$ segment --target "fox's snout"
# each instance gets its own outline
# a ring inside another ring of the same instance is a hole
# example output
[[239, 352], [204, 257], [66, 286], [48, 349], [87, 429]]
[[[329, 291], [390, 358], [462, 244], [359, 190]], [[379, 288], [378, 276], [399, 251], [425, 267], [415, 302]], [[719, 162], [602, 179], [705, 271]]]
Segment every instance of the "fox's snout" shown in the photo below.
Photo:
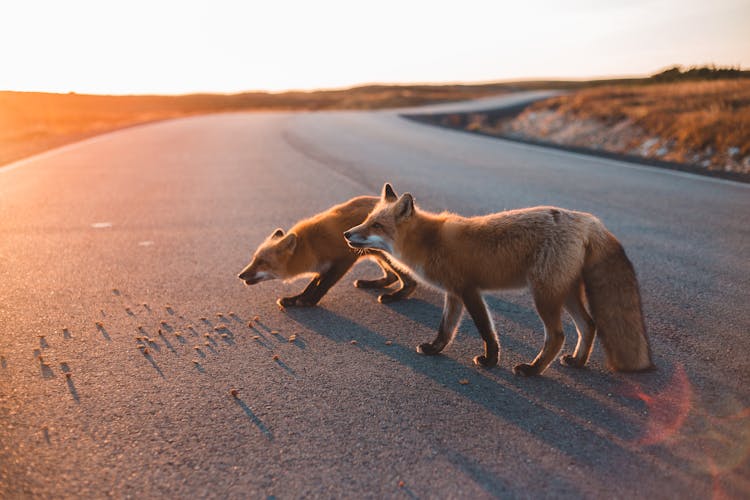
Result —
[[238, 277], [245, 282], [246, 285], [253, 285], [265, 280], [269, 279], [265, 273], [241, 273]]
[[381, 236], [371, 233], [367, 227], [358, 226], [343, 233], [347, 243], [352, 249], [376, 249], [391, 252], [391, 245], [382, 238]]
[[237, 275], [237, 277], [249, 285], [254, 285], [253, 280], [254, 276], [252, 275], [256, 274], [246, 269], [241, 272], [241, 273]]
[[257, 273], [253, 268], [248, 267], [241, 272], [238, 276], [238, 278], [244, 281], [248, 285], [253, 285], [263, 280], [263, 273]]
[[353, 230], [357, 228], [352, 228], [352, 229], [345, 231], [343, 235], [348, 245], [351, 247], [357, 248], [360, 247], [363, 242], [361, 236]]

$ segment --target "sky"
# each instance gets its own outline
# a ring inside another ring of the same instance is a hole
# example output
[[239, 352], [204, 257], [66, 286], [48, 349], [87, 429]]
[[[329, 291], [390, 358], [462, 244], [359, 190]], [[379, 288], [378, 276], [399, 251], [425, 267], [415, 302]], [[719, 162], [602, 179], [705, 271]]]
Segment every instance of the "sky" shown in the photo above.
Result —
[[198, 92], [230, 93], [253, 90], [338, 88], [367, 83], [472, 82], [546, 78], [583, 78], [650, 74], [676, 64], [687, 66], [709, 64], [750, 68], [750, 0], [591, 0], [461, 1], [383, 0], [363, 3], [353, 0], [292, 1], [216, 0], [205, 2], [159, 0], [99, 1], [69, 0], [1, 0], [0, 5], [0, 90], [42, 91], [111, 94], [178, 94]]

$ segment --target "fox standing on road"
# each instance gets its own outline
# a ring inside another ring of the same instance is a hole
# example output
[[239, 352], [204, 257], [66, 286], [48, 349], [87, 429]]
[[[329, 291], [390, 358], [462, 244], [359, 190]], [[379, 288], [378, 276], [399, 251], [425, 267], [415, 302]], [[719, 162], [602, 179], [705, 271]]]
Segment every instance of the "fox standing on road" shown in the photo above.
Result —
[[379, 296], [379, 302], [386, 303], [409, 297], [416, 289], [416, 281], [406, 273], [395, 268], [389, 262], [388, 257], [379, 251], [352, 250], [342, 237], [342, 232], [352, 226], [362, 222], [379, 201], [378, 197], [363, 196], [357, 197], [297, 223], [286, 233], [281, 229], [275, 230], [256, 250], [251, 261], [238, 276], [249, 286], [260, 282], [273, 279], [289, 280], [303, 274], [313, 274], [313, 278], [302, 293], [294, 296], [280, 298], [276, 301], [281, 307], [300, 306], [315, 306], [326, 293], [362, 257], [372, 257], [386, 273], [382, 278], [374, 280], [357, 280], [354, 285], [360, 288], [384, 288], [398, 281], [402, 284], [399, 290]]
[[[530, 364], [518, 364], [513, 373], [529, 376], [542, 373], [562, 348], [564, 340], [561, 313], [564, 308], [574, 320], [579, 335], [574, 354], [561, 357], [562, 364], [582, 368], [589, 358], [596, 332], [600, 336], [610, 368], [623, 371], [638, 371], [652, 368], [650, 348], [646, 337], [638, 285], [633, 267], [617, 239], [591, 214], [550, 207], [536, 207], [468, 218], [448, 213], [436, 214], [421, 211], [415, 205], [412, 195], [406, 192], [399, 199], [389, 184], [385, 184], [380, 201], [364, 222], [343, 233], [350, 246], [359, 249], [378, 249], [393, 256], [395, 264], [410, 270], [427, 282], [445, 291], [445, 304], [437, 336], [433, 342], [420, 344], [416, 350], [427, 355], [438, 354], [452, 341], [465, 306], [484, 340], [485, 353], [474, 358], [475, 364], [490, 368], [498, 363], [499, 347], [495, 329], [481, 294], [485, 290], [530, 287], [538, 314], [544, 323], [545, 341], [542, 350]], [[591, 316], [584, 305], [584, 292], [590, 308]]]

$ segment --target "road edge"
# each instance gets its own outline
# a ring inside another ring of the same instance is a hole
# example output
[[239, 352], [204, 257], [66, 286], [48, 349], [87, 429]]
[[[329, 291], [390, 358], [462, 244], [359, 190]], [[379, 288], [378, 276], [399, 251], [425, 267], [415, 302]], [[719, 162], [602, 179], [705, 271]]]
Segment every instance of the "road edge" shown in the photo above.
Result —
[[741, 184], [750, 185], [750, 175], [737, 172], [715, 171], [692, 165], [612, 152], [590, 148], [560, 144], [548, 141], [526, 138], [505, 134], [493, 134], [477, 130], [470, 130], [460, 126], [453, 126], [442, 123], [442, 119], [451, 115], [457, 115], [466, 116], [477, 113], [483, 113], [491, 115], [496, 118], [510, 118], [521, 113], [524, 109], [533, 103], [544, 98], [533, 100], [501, 108], [460, 112], [438, 113], [400, 113], [398, 117], [418, 123], [469, 134], [551, 149], [638, 165], [644, 167], [649, 167], [675, 171], [713, 179], [734, 182]]

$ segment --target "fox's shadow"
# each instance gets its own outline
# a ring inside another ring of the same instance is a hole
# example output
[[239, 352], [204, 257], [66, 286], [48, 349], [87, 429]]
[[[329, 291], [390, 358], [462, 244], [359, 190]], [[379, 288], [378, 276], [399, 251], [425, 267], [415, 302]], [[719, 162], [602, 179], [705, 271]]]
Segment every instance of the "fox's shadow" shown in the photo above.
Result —
[[[586, 451], [588, 447], [581, 447], [581, 442], [586, 442], [607, 455], [609, 461], [627, 463], [631, 460], [637, 460], [629, 447], [622, 444], [636, 442], [642, 432], [642, 425], [613, 408], [550, 376], [527, 378], [515, 376], [505, 367], [483, 370], [462, 364], [446, 355], [426, 356], [418, 354], [412, 345], [386, 344], [388, 337], [336, 312], [320, 307], [308, 309], [287, 309], [287, 315], [302, 326], [337, 343], [345, 344], [356, 338], [360, 347], [378, 352], [423, 375], [479, 405], [498, 417], [520, 428], [569, 456], [605, 473], [608, 469], [606, 462]], [[426, 300], [412, 299], [392, 306], [395, 311], [415, 321], [434, 328], [440, 317], [440, 309]], [[578, 370], [561, 367], [578, 383], [593, 387], [600, 393], [622, 385], [621, 379], [597, 370]], [[515, 320], [533, 328], [540, 324], [535, 312], [510, 303], [495, 304], [496, 298], [490, 298], [491, 308], [505, 315], [507, 309]], [[517, 349], [525, 354], [533, 355], [537, 352], [532, 347], [504, 336], [502, 340], [506, 349]], [[639, 411], [643, 409], [642, 402], [619, 397], [617, 402]], [[601, 432], [592, 432], [590, 427], [598, 427]], [[470, 384], [462, 385], [460, 379], [468, 380]]]

